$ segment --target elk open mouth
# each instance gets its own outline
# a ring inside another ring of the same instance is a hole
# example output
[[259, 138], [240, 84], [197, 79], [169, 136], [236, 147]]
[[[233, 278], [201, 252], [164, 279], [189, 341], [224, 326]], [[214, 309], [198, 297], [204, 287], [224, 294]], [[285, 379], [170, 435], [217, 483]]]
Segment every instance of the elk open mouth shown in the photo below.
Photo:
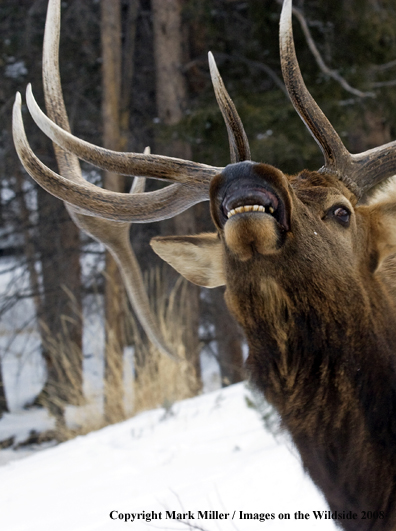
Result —
[[280, 197], [273, 191], [266, 187], [248, 186], [239, 185], [234, 185], [227, 190], [221, 204], [221, 217], [224, 225], [227, 220], [236, 215], [241, 214], [257, 214], [261, 215], [265, 214], [273, 217], [282, 230], [288, 230], [288, 225], [286, 217], [286, 213], [284, 203]]
[[263, 163], [256, 163], [249, 161], [244, 161], [229, 165], [219, 174], [212, 179], [210, 187], [211, 212], [213, 220], [221, 231], [229, 221], [233, 226], [239, 219], [246, 221], [251, 220], [256, 224], [262, 220], [267, 225], [269, 220], [274, 222], [274, 228], [279, 233], [290, 231], [290, 223], [291, 205], [287, 180], [283, 173], [271, 166]]

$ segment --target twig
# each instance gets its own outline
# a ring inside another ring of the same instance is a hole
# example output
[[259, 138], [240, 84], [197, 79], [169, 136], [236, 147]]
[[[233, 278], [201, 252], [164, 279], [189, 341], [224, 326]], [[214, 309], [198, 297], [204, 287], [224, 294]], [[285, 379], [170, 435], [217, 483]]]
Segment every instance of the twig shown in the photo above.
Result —
[[[233, 61], [235, 59], [240, 61], [251, 67], [265, 72], [284, 93], [289, 100], [289, 97], [285, 86], [281, 79], [276, 73], [276, 72], [267, 65], [265, 63], [248, 59], [242, 55], [238, 54], [231, 55], [226, 53], [216, 52], [215, 55], [217, 60], [219, 58]], [[183, 67], [183, 72], [186, 72], [190, 69], [198, 64], [206, 65], [206, 59], [199, 58], [186, 63]]]
[[396, 80], [388, 80], [390, 81], [376, 82], [375, 82], [370, 85], [374, 88], [379, 88], [384, 87], [395, 86], [396, 84]]
[[284, 84], [275, 71], [270, 68], [269, 66], [262, 62], [251, 60], [239, 54], [232, 55], [223, 53], [216, 53], [216, 57], [224, 59], [231, 60], [231, 61], [236, 59], [242, 62], [251, 67], [264, 71], [284, 93], [287, 97], [289, 99], [288, 93], [286, 88]]
[[370, 68], [374, 71], [383, 71], [391, 68], [396, 66], [396, 60], [393, 60], [389, 62], [381, 65], [374, 65]]
[[241, 55], [237, 54], [235, 57], [249, 66], [265, 72], [274, 82], [284, 93], [287, 97], [289, 99], [288, 93], [286, 88], [284, 84], [274, 70], [264, 63], [258, 61], [250, 60]]

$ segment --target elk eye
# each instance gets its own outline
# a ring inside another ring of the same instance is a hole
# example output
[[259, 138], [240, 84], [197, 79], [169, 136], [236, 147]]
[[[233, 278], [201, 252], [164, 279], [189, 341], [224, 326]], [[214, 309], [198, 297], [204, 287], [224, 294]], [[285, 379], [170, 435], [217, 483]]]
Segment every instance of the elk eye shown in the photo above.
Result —
[[342, 206], [335, 206], [332, 211], [333, 216], [338, 222], [344, 226], [349, 226], [351, 212], [348, 209]]

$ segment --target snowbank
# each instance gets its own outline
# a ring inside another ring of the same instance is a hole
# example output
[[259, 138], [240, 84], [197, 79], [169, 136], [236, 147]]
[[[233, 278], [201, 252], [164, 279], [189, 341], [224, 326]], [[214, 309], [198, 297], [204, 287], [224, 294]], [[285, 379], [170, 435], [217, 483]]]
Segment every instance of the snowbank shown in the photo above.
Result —
[[[196, 529], [253, 531], [257, 529], [288, 530], [335, 530], [332, 520], [316, 521], [312, 512], [326, 510], [326, 503], [302, 470], [296, 453], [284, 438], [280, 444], [264, 428], [256, 410], [248, 407], [244, 397], [250, 393], [242, 383], [225, 389], [174, 404], [171, 410], [158, 409], [141, 414], [130, 420], [81, 437], [0, 468], [0, 529], [11, 531], [115, 531], [122, 529], [146, 530], [155, 529], [190, 529], [188, 524], [166, 516], [184, 516]], [[299, 520], [293, 516], [298, 511], [309, 514], [309, 519]], [[241, 519], [242, 513], [250, 513], [251, 519]], [[145, 519], [153, 515], [158, 516], [148, 523]]]

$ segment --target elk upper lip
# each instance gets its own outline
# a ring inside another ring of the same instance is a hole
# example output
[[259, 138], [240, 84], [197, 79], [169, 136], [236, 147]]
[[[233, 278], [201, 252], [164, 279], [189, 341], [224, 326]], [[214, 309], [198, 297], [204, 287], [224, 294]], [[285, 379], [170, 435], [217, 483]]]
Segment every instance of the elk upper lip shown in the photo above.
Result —
[[263, 187], [239, 188], [232, 190], [225, 194], [222, 203], [222, 212], [225, 218], [224, 221], [237, 214], [256, 212], [263, 213], [273, 216], [283, 229], [287, 230], [287, 224], [284, 205], [282, 200], [273, 192]]

